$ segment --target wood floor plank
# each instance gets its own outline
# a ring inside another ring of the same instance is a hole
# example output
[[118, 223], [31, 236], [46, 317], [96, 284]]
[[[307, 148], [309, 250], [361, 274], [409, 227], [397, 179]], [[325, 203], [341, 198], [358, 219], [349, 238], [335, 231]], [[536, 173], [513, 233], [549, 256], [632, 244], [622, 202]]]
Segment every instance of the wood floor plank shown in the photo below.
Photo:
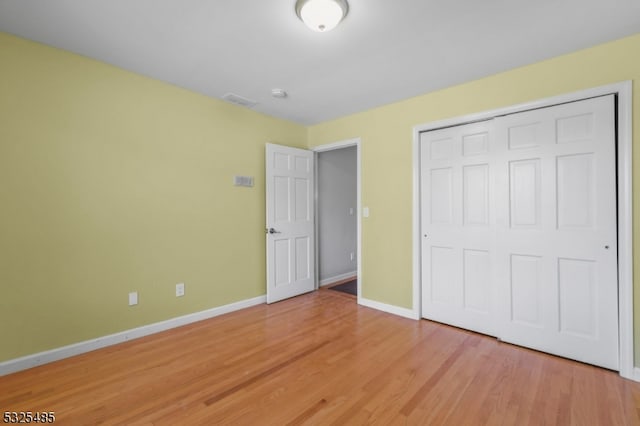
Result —
[[500, 342], [493, 338], [428, 321], [414, 321], [363, 307], [336, 291], [323, 290], [270, 305], [261, 305], [0, 378], [0, 411], [56, 411], [57, 424], [82, 425], [96, 424], [189, 425], [233, 424], [238, 425], [343, 425], [347, 424], [426, 425], [640, 425], [640, 384], [620, 378], [617, 373]]

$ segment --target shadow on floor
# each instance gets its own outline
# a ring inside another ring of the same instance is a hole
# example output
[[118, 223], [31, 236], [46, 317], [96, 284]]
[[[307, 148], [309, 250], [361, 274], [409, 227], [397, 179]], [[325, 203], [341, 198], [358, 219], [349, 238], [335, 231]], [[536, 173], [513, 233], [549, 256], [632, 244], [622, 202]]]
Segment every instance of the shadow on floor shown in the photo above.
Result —
[[330, 290], [334, 290], [349, 294], [356, 296], [357, 296], [357, 279], [355, 279], [342, 284], [340, 284], [335, 286], [329, 287]]

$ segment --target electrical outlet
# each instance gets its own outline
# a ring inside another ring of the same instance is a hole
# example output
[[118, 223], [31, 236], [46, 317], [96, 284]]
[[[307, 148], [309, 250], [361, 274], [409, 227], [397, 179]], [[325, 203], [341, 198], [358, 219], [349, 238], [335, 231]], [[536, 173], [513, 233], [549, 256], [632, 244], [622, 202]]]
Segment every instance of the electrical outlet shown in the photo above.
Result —
[[185, 295], [185, 284], [183, 283], [178, 283], [177, 285], [176, 283], [175, 294], [176, 292], [176, 297], [181, 297]]
[[133, 306], [138, 304], [138, 293], [136, 292], [130, 292], [129, 295], [129, 306]]

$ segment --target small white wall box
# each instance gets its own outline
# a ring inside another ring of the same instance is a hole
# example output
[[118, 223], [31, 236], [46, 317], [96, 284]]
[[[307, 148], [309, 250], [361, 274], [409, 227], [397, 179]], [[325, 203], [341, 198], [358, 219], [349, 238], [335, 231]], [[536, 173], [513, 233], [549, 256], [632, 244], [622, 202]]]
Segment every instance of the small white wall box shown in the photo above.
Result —
[[253, 187], [254, 185], [254, 178], [250, 176], [234, 176], [234, 185], [236, 186]]
[[177, 285], [176, 283], [175, 294], [176, 292], [176, 297], [181, 297], [185, 295], [185, 284], [183, 283], [178, 283]]

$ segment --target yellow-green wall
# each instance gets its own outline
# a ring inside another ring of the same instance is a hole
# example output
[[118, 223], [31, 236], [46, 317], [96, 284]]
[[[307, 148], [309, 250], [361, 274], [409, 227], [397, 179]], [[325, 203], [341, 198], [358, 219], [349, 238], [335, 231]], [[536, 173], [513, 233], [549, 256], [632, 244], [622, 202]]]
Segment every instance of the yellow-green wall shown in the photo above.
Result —
[[[308, 136], [305, 127], [269, 117], [69, 53], [0, 33], [0, 361], [11, 359], [265, 294], [264, 192], [264, 143], [272, 142], [304, 148]], [[233, 187], [233, 174], [254, 175], [255, 188]], [[128, 308], [128, 292], [139, 291], [140, 305]], [[175, 298], [175, 283], [186, 282], [186, 296]]]
[[[413, 126], [530, 101], [626, 80], [634, 80], [633, 109], [633, 124], [635, 129], [640, 129], [640, 34], [637, 35], [453, 87], [317, 125], [309, 128], [309, 147], [356, 137], [361, 137], [362, 175], [362, 204], [370, 208], [370, 217], [362, 220], [362, 263], [363, 297], [406, 308], [412, 307], [412, 160]], [[633, 140], [634, 196], [634, 224], [640, 217], [640, 175], [635, 170], [640, 164], [639, 132], [637, 130]], [[640, 282], [637, 277], [634, 281], [635, 295], [636, 365], [640, 365]], [[634, 270], [640, 268], [640, 229], [634, 229]]]
[[[633, 121], [636, 128], [640, 125], [640, 34], [628, 38], [307, 128], [271, 118], [72, 54], [0, 33], [0, 340], [0, 362], [7, 360], [264, 294], [264, 143], [269, 141], [303, 148], [358, 137], [362, 138], [362, 204], [370, 208], [371, 216], [363, 220], [363, 297], [404, 308], [412, 307], [412, 129], [416, 125], [626, 80], [635, 80]], [[255, 176], [256, 186], [250, 189], [231, 186], [234, 173]], [[636, 354], [640, 354], [640, 290], [636, 292]], [[127, 307], [127, 293], [136, 290], [140, 293], [140, 305]], [[176, 299], [174, 284], [185, 281], [187, 296]], [[639, 196], [634, 200], [634, 219], [640, 215]], [[634, 231], [634, 251], [640, 253], [640, 239]], [[633, 165], [640, 165], [640, 149], [635, 149]], [[634, 173], [634, 187], [640, 188], [639, 175]], [[640, 268], [639, 254], [633, 265]]]

